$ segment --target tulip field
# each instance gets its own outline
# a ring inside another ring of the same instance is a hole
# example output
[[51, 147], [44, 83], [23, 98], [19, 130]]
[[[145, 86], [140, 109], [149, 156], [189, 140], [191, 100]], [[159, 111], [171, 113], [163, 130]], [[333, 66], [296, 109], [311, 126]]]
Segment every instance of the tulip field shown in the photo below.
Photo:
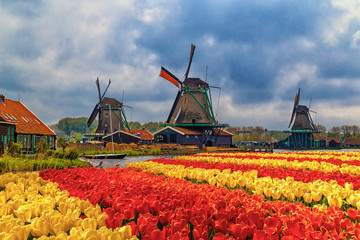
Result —
[[93, 167], [56, 170], [48, 169], [40, 172], [20, 173], [8, 173], [0, 175], [0, 239], [95, 239], [212, 239], [216, 240], [233, 239], [360, 239], [360, 152], [334, 152], [330, 152], [230, 153], [204, 153], [165, 159], [159, 158], [141, 162], [128, 163], [126, 168], [116, 168], [98, 169]]

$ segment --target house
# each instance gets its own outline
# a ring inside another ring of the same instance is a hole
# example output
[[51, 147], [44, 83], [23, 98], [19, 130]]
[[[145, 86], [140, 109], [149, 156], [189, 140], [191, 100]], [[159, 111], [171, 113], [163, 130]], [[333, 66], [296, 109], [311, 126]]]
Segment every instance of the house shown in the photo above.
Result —
[[[149, 132], [150, 131], [144, 130], [131, 130], [131, 133], [135, 135], [140, 137], [141, 139], [141, 144], [152, 144], [154, 140], [154, 135]], [[129, 133], [129, 131], [128, 129], [124, 130], [128, 133]]]
[[313, 134], [313, 138], [315, 145], [315, 147], [321, 147], [319, 148], [326, 147], [326, 140], [321, 136], [317, 133], [313, 133], [312, 136]]
[[15, 130], [16, 124], [14, 123], [10, 123], [6, 122], [3, 118], [0, 117], [0, 136], [1, 134], [0, 143], [0, 155], [2, 155], [10, 142], [13, 141], [14, 141], [15, 135]]
[[130, 143], [137, 143], [141, 142], [141, 137], [121, 130], [118, 130], [103, 137], [102, 136], [102, 141], [110, 142], [114, 142], [118, 144], [123, 143], [129, 144]]
[[332, 148], [341, 148], [342, 146], [341, 140], [340, 137], [336, 137], [332, 138], [326, 138], [326, 146]]
[[184, 145], [196, 145], [202, 147], [206, 142], [208, 146], [217, 146], [221, 145], [226, 146], [230, 146], [232, 143], [232, 134], [224, 130], [215, 129], [211, 134], [216, 137], [216, 142], [213, 137], [209, 139], [213, 140], [207, 140], [208, 138], [205, 133], [193, 129], [174, 126], [167, 126], [161, 129], [154, 133], [154, 143], [174, 143]]
[[343, 142], [343, 145], [346, 147], [360, 147], [360, 138], [356, 138], [346, 137]]
[[[56, 134], [33, 113], [22, 103], [19, 101], [14, 101], [6, 98], [2, 95], [0, 95], [0, 108], [1, 128], [2, 150], [5, 149], [9, 141], [13, 141], [21, 144], [21, 148], [23, 152], [34, 152], [39, 142], [44, 139], [46, 144], [48, 148], [54, 149], [55, 147]], [[7, 132], [8, 133], [4, 132], [4, 128], [7, 128]]]

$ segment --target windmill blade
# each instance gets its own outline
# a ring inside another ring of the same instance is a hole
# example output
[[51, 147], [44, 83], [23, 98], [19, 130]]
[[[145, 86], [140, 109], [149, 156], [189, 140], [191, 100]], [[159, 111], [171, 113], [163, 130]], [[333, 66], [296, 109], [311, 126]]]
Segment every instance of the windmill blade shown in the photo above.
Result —
[[104, 98], [105, 94], [107, 91], [111, 83], [111, 82], [110, 78], [107, 86], [103, 94], [100, 99], [101, 102], [103, 98]]
[[97, 87], [98, 91], [99, 99], [101, 102], [101, 94], [99, 81], [99, 77], [97, 77], [96, 82]]
[[300, 87], [298, 91], [298, 92], [295, 98], [294, 107], [297, 107], [299, 105], [300, 95]]
[[296, 108], [298, 107], [300, 94], [300, 87], [298, 91], [298, 92], [295, 97], [293, 109], [290, 122], [288, 128], [290, 128], [292, 122], [293, 122], [296, 112]]
[[316, 113], [317, 115], [317, 112], [312, 110], [309, 110], [309, 112]]
[[293, 123], [294, 117], [296, 113], [295, 109], [294, 109], [292, 114], [290, 122], [288, 128], [290, 128], [292, 121]]
[[[182, 94], [182, 92], [183, 91], [179, 90], [176, 97], [170, 112], [167, 120], [167, 123], [170, 123], [173, 118], [175, 111], [176, 108], [179, 109], [177, 106], [178, 106], [178, 103]], [[176, 114], [175, 115], [176, 117]]]
[[91, 123], [92, 124], [96, 117], [99, 111], [99, 104], [101, 103], [97, 103], [90, 116], [87, 122], [87, 126], [90, 127]]
[[195, 49], [195, 45], [191, 44], [191, 48], [190, 57], [187, 69], [184, 76], [186, 77], [184, 79], [186, 80], [187, 79], [191, 64]]
[[123, 105], [123, 107], [132, 108], [134, 107], [132, 107], [127, 105]]
[[315, 129], [316, 129], [315, 126], [315, 125], [309, 112], [307, 112], [308, 118], [312, 127]]
[[180, 88], [180, 87], [182, 83], [178, 78], [165, 68], [162, 65], [159, 77], [160, 76], [172, 83], [179, 88]]

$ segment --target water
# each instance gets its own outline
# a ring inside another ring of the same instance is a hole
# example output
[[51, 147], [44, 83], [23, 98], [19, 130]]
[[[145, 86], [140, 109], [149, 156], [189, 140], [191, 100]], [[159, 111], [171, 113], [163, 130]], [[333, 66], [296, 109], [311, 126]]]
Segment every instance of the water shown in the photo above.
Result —
[[159, 156], [160, 155], [154, 156], [156, 155], [149, 155], [145, 156], [127, 156], [123, 159], [88, 159], [87, 161], [91, 163], [93, 165], [92, 166], [100, 168], [106, 168], [119, 166], [120, 168], [124, 168], [126, 167], [125, 163], [135, 162], [144, 161], [151, 159], [162, 158], [172, 159], [175, 156], [171, 155]]
[[[102, 168], [106, 168], [119, 166], [120, 168], [124, 168], [126, 167], [125, 163], [144, 161], [151, 159], [164, 158], [169, 159], [173, 159], [174, 155], [150, 155], [146, 156], [127, 156], [123, 159], [90, 159], [86, 161], [90, 162], [94, 167]], [[279, 149], [274, 149], [274, 153], [285, 152], [290, 152], [299, 151], [299, 150]], [[340, 149], [336, 150], [329, 150], [332, 151], [342, 151], [346, 152], [353, 151], [359, 151], [359, 149]], [[330, 151], [326, 149], [317, 150], [319, 149], [309, 149], [307, 150], [300, 150], [302, 151], [319, 151], [321, 152], [326, 151]]]

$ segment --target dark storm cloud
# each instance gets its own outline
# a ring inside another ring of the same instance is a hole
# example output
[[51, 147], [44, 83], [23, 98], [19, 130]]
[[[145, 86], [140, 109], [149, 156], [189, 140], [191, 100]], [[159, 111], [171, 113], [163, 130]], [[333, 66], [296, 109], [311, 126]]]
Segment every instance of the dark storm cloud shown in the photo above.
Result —
[[[179, 78], [183, 77], [188, 63], [191, 43], [197, 45], [189, 76], [205, 79], [207, 69], [207, 81], [212, 85], [221, 87], [220, 115], [223, 121], [234, 125], [261, 124], [280, 129], [288, 120], [295, 94], [300, 86], [302, 104], [308, 105], [311, 98], [314, 106], [323, 106], [317, 110], [327, 122], [328, 112], [344, 109], [344, 120], [349, 110], [346, 106], [356, 106], [360, 87], [359, 56], [360, 22], [354, 7], [336, 0], [320, 1], [191, 1], [187, 2], [137, 1], [102, 2], [90, 1], [0, 1], [0, 9], [5, 23], [0, 23], [0, 51], [1, 91], [15, 98], [19, 92], [27, 106], [37, 112], [40, 118], [52, 124], [64, 116], [88, 116], [97, 101], [97, 91], [94, 82], [99, 75], [103, 90], [109, 77], [113, 81], [106, 96], [121, 99], [125, 90], [125, 103], [134, 106], [133, 119], [143, 122], [165, 120], [177, 92], [176, 86], [159, 77], [160, 66], [164, 66]], [[213, 90], [213, 97], [218, 94]]]

